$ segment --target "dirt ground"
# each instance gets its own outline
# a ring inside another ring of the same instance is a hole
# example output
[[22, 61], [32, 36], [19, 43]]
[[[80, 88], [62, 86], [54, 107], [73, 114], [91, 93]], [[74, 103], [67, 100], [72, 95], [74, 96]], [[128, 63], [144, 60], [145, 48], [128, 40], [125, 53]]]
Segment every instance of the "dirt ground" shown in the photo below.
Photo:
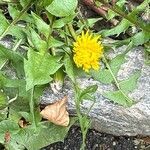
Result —
[[[86, 149], [89, 150], [150, 150], [150, 143], [148, 143], [148, 137], [146, 142], [145, 138], [132, 137], [122, 136], [118, 136], [120, 137], [114, 136], [109, 134], [101, 133], [95, 130], [89, 130], [87, 136], [86, 145]], [[79, 127], [75, 126], [73, 126], [70, 130], [68, 134], [68, 135], [64, 141], [65, 142], [58, 142], [50, 145], [46, 147], [41, 149], [42, 150], [79, 150], [82, 142], [81, 131]]]

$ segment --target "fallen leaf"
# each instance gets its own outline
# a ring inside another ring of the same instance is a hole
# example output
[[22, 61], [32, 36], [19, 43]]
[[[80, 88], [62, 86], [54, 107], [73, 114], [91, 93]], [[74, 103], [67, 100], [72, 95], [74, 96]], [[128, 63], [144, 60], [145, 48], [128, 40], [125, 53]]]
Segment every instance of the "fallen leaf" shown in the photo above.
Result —
[[8, 143], [10, 141], [11, 137], [10, 133], [11, 132], [7, 131], [5, 133], [4, 140], [5, 138], [5, 143]]
[[41, 114], [43, 118], [47, 119], [51, 122], [57, 125], [64, 126], [68, 126], [69, 124], [69, 114], [66, 109], [67, 97], [66, 95], [63, 99], [56, 102], [52, 104], [45, 107], [40, 113]]
[[24, 119], [20, 119], [18, 123], [21, 128], [23, 128], [27, 127], [28, 123], [28, 121], [27, 123]]

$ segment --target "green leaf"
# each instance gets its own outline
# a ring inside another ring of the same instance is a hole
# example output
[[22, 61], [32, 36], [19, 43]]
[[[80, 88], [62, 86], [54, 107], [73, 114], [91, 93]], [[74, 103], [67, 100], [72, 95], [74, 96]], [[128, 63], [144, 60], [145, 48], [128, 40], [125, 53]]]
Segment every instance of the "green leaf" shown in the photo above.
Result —
[[112, 101], [114, 101], [114, 102], [123, 106], [128, 107], [132, 106], [133, 102], [132, 99], [131, 99], [125, 95], [119, 90], [120, 91], [112, 91], [104, 93], [103, 92], [103, 96], [107, 98]]
[[[107, 16], [106, 16], [108, 20], [110, 20], [116, 16], [118, 16], [118, 14], [116, 14], [116, 13], [109, 9], [108, 12]], [[120, 6], [118, 7], [122, 8], [126, 2], [126, 0], [118, 0], [115, 5]]]
[[28, 90], [32, 88], [36, 85], [40, 85], [45, 84], [51, 81], [53, 79], [49, 76], [51, 75], [55, 73], [55, 72], [63, 65], [59, 63], [60, 57], [56, 57], [52, 56], [47, 53], [43, 55], [38, 52], [36, 52], [31, 49], [29, 49], [28, 52], [28, 60], [24, 59], [24, 65], [26, 80], [26, 90]]
[[21, 5], [23, 6], [21, 7], [24, 7], [31, 1], [29, 0], [19, 0]]
[[137, 81], [140, 76], [140, 72], [141, 71], [137, 72], [131, 76], [126, 80], [124, 80], [120, 82], [119, 83], [120, 87], [124, 92], [128, 93], [132, 91], [136, 88]]
[[17, 123], [14, 122], [9, 120], [4, 120], [0, 122], [0, 143], [4, 143], [4, 137], [6, 132], [9, 132], [11, 136], [11, 137], [16, 134], [17, 134], [17, 133], [20, 129]]
[[90, 100], [94, 100], [94, 97], [90, 95], [93, 95], [96, 91], [98, 87], [97, 85], [91, 85], [93, 86], [89, 86], [80, 93], [80, 97], [79, 97], [82, 102], [84, 100], [82, 99]]
[[109, 70], [105, 69], [103, 69], [96, 71], [92, 70], [90, 71], [90, 75], [96, 80], [101, 82], [105, 84], [108, 84], [112, 82], [113, 80], [113, 78], [110, 73]]
[[49, 5], [50, 5], [53, 0], [41, 0], [41, 6], [46, 7]]
[[91, 18], [87, 19], [88, 26], [91, 28], [95, 25], [95, 23], [99, 21], [100, 20], [102, 20], [102, 18]]
[[18, 25], [11, 25], [13, 26], [9, 29], [8, 34], [9, 34], [16, 38], [20, 40], [21, 39], [25, 41], [26, 39], [25, 29], [26, 30], [22, 25], [22, 27]]
[[35, 50], [36, 48], [39, 52], [44, 53], [46, 52], [47, 48], [47, 43], [43, 40], [41, 39], [39, 35], [35, 32], [36, 31], [31, 28], [30, 29], [30, 33], [29, 34], [30, 36], [29, 37], [34, 47]]
[[3, 57], [0, 56], [0, 71], [4, 65], [7, 61], [7, 58]]
[[68, 132], [70, 128], [75, 122], [78, 119], [74, 118], [71, 118], [70, 123], [68, 127], [65, 127], [57, 126], [49, 122], [42, 122], [38, 125], [36, 129], [31, 126], [29, 126], [23, 129], [19, 128], [19, 127], [16, 123], [9, 120], [0, 122], [0, 143], [4, 143], [4, 136], [7, 131], [9, 131], [11, 135], [11, 141], [9, 142], [16, 143], [17, 143], [18, 146], [23, 146], [23, 145], [29, 150], [37, 150], [42, 148], [48, 145], [59, 141], [63, 141]]
[[117, 26], [109, 30], [102, 30], [101, 33], [102, 36], [105, 37], [113, 35], [117, 35], [117, 36], [121, 33], [126, 31], [129, 27], [131, 24], [128, 20], [124, 19], [117, 25]]
[[[141, 45], [149, 41], [150, 39], [150, 33], [148, 32], [140, 31], [142, 32], [140, 32], [136, 34], [132, 37], [131, 36], [131, 40], [132, 40], [134, 45], [136, 46]], [[140, 40], [139, 41], [139, 39], [140, 39]]]
[[4, 92], [0, 91], [0, 109], [7, 107], [6, 106], [8, 101], [7, 98], [6, 94]]
[[25, 145], [26, 148], [30, 150], [36, 150], [44, 147], [48, 145], [56, 142], [60, 141], [64, 142], [63, 141], [66, 135], [67, 134], [70, 127], [74, 122], [73, 120], [70, 125], [67, 127], [63, 127], [57, 126], [47, 122], [48, 123], [42, 124], [46, 127], [40, 127], [36, 133], [35, 132], [34, 134], [32, 129], [30, 130], [25, 130], [19, 133], [22, 141], [19, 141], [24, 145]]
[[72, 81], [74, 84], [75, 82], [75, 78], [73, 65], [72, 61], [69, 55], [67, 53], [64, 58], [64, 61], [65, 71], [69, 77]]
[[73, 14], [77, 6], [78, 1], [76, 0], [68, 0], [70, 1], [66, 0], [60, 0], [62, 1], [58, 0], [53, 0], [53, 2], [46, 8], [48, 12], [49, 12], [53, 15], [59, 17], [61, 17], [70, 16], [68, 15]]
[[[19, 16], [21, 12], [17, 7], [16, 5], [9, 4], [8, 6], [8, 10], [10, 15], [13, 19], [13, 20]], [[29, 14], [25, 12], [18, 20], [19, 22], [19, 20], [23, 20], [31, 23], [33, 22], [33, 20], [30, 14]]]
[[60, 46], [64, 45], [64, 43], [52, 37], [50, 37], [49, 40], [48, 45], [49, 43], [49, 48], [56, 47], [62, 47]]
[[[104, 68], [105, 69], [102, 69], [98, 71], [91, 71], [90, 74], [94, 79], [101, 82], [105, 84], [109, 84], [114, 80], [109, 70]], [[123, 64], [125, 60], [125, 56], [124, 54], [120, 54], [118, 55], [114, 58], [111, 60], [109, 64], [114, 75], [115, 76], [117, 76], [117, 74], [122, 64]]]
[[32, 12], [32, 16], [36, 25], [37, 28], [40, 33], [45, 35], [46, 38], [48, 38], [49, 34], [50, 31], [51, 33], [49, 25], [44, 22], [39, 16]]
[[19, 76], [20, 73], [21, 74], [23, 75], [24, 74], [23, 65], [23, 57], [16, 52], [13, 51], [7, 48], [6, 48], [2, 45], [0, 45], [0, 58], [4, 58], [3, 59], [5, 58], [6, 61], [6, 59], [10, 60], [17, 71]]
[[63, 18], [59, 19], [54, 21], [53, 26], [53, 28], [61, 28], [72, 21], [76, 15], [75, 13], [73, 14], [72, 14]]
[[6, 107], [4, 109], [0, 109], [0, 122], [6, 119], [7, 117], [8, 111]]
[[114, 75], [116, 76], [121, 66], [125, 61], [125, 55], [124, 54], [120, 54], [118, 55], [114, 58], [112, 60], [110, 64], [110, 66]]
[[0, 25], [0, 35], [6, 30], [9, 25], [9, 23], [3, 14], [0, 12], [0, 20], [1, 18]]

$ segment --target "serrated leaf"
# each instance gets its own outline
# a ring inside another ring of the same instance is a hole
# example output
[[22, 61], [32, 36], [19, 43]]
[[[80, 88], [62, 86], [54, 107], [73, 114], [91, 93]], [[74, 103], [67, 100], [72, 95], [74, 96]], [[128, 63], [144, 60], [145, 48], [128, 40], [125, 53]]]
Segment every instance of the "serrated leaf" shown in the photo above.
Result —
[[125, 14], [124, 13], [119, 6], [115, 5], [114, 7], [113, 5], [113, 9], [109, 8], [112, 10], [117, 10], [114, 12], [121, 12], [117, 14], [121, 15], [124, 18], [118, 25], [113, 28], [109, 30], [104, 30], [103, 29], [102, 34], [104, 37], [114, 35], [119, 35], [121, 33], [126, 31], [130, 26], [134, 25], [140, 27], [142, 29], [144, 30], [142, 31], [148, 31], [146, 32], [150, 31], [149, 29], [150, 28], [146, 26], [145, 23], [142, 22], [138, 20], [138, 14], [142, 12], [140, 11], [143, 11], [147, 6], [148, 8], [148, 5], [150, 1], [150, 0], [147, 0], [143, 1], [140, 5], [135, 8], [134, 9], [132, 12], [127, 15]]
[[30, 30], [29, 36], [30, 35], [29, 37], [31, 41], [34, 46], [34, 49], [37, 49], [39, 52], [44, 53], [46, 52], [47, 48], [47, 43], [43, 40], [41, 39], [39, 35], [35, 32], [35, 29], [34, 31], [31, 27]]
[[75, 13], [73, 14], [72, 14], [63, 18], [59, 19], [54, 21], [53, 26], [53, 28], [61, 28], [72, 21], [76, 15]]
[[3, 59], [5, 58], [9, 60], [13, 63], [13, 66], [15, 66], [15, 70], [16, 69], [18, 73], [23, 75], [24, 74], [23, 65], [23, 57], [16, 52], [13, 51], [7, 48], [6, 48], [2, 45], [0, 45], [0, 58], [4, 58]]
[[103, 35], [101, 36], [108, 37], [106, 36], [117, 35], [117, 37], [120, 33], [124, 32], [128, 29], [131, 24], [128, 20], [124, 19], [117, 25], [117, 26], [109, 30], [102, 30], [101, 34]]
[[[34, 134], [32, 128], [31, 130], [28, 129], [27, 131], [26, 129], [18, 134], [20, 135], [19, 138], [20, 136], [22, 137], [20, 143], [22, 143], [27, 149], [31, 150], [35, 150], [39, 149], [48, 145], [56, 142], [61, 141], [63, 142], [65, 137], [68, 132], [69, 128], [73, 125], [76, 120], [72, 118], [68, 127], [63, 127], [57, 126], [53, 124], [46, 122], [42, 124], [45, 126], [39, 126], [39, 129], [37, 129], [37, 132]], [[35, 135], [34, 137], [33, 134]]]
[[50, 30], [50, 29], [49, 25], [44, 22], [39, 16], [32, 12], [32, 16], [36, 25], [37, 28], [40, 33], [45, 35], [46, 38], [48, 38]]
[[87, 19], [88, 26], [91, 28], [95, 25], [95, 23], [99, 21], [100, 20], [102, 20], [102, 18], [91, 18]]
[[112, 82], [113, 80], [113, 78], [110, 73], [109, 70], [105, 69], [101, 69], [103, 70], [96, 71], [92, 70], [90, 73], [91, 76], [96, 80], [101, 82], [105, 84], [108, 84]]
[[9, 23], [3, 14], [0, 12], [0, 19], [1, 17], [0, 26], [0, 35], [6, 30], [9, 25]]
[[73, 82], [74, 84], [75, 82], [75, 78], [73, 65], [72, 61], [69, 55], [67, 53], [64, 58], [64, 61], [65, 71], [69, 77]]
[[72, 117], [70, 123], [68, 127], [63, 127], [54, 125], [54, 124], [47, 122], [43, 122], [38, 125], [36, 129], [31, 126], [29, 126], [25, 128], [19, 128], [18, 124], [17, 124], [14, 122], [9, 120], [0, 122], [0, 143], [4, 143], [4, 138], [5, 132], [9, 131], [11, 135], [11, 141], [9, 142], [17, 143], [18, 148], [19, 147], [23, 146], [27, 148], [29, 150], [37, 150], [42, 148], [48, 145], [59, 141], [63, 141], [68, 132], [70, 128], [75, 122], [77, 119]]
[[[108, 20], [109, 20], [115, 17], [116, 16], [118, 16], [118, 14], [117, 14], [111, 10], [109, 8], [108, 12], [107, 16], [106, 16]], [[126, 1], [127, 0], [118, 0], [115, 5], [119, 6], [121, 9], [123, 7]]]
[[22, 27], [18, 25], [11, 25], [13, 26], [9, 29], [8, 34], [9, 34], [20, 40], [21, 38], [23, 43], [23, 39], [25, 42], [26, 38], [25, 30], [26, 30], [22, 25]]
[[68, 16], [74, 13], [75, 10], [77, 6], [78, 1], [76, 0], [68, 0], [70, 1], [66, 0], [60, 0], [62, 1], [58, 0], [53, 0], [53, 2], [46, 8], [48, 12], [49, 12], [53, 15], [59, 17], [63, 17]]
[[137, 81], [140, 76], [140, 72], [137, 72], [131, 76], [126, 80], [124, 80], [120, 82], [119, 83], [121, 89], [126, 93], [128, 93], [132, 91], [136, 88]]
[[104, 93], [103, 92], [103, 96], [107, 98], [112, 101], [114, 101], [114, 102], [123, 106], [128, 107], [132, 106], [133, 102], [132, 99], [131, 99], [127, 97], [119, 90], [117, 91], [111, 91]]
[[124, 54], [120, 54], [118, 55], [114, 58], [111, 60], [110, 65], [111, 68], [114, 75], [116, 76], [121, 66], [125, 61], [125, 55]]
[[[21, 12], [17, 7], [16, 5], [9, 4], [8, 6], [8, 10], [10, 15], [13, 19], [13, 20], [19, 16]], [[25, 13], [19, 18], [18, 22], [19, 20], [23, 20], [31, 23], [33, 22], [31, 15], [27, 13]], [[30, 2], [30, 1], [29, 0], [29, 2]]]
[[[132, 41], [135, 46], [141, 45], [149, 41], [150, 39], [150, 33], [148, 32], [140, 31], [142, 32], [140, 32], [136, 34], [132, 37], [131, 38]], [[139, 41], [139, 39], [140, 39], [140, 40]]]
[[26, 80], [27, 84], [26, 86], [26, 90], [28, 90], [32, 88], [36, 85], [40, 85], [45, 84], [51, 81], [53, 79], [49, 76], [51, 75], [55, 73], [55, 72], [63, 65], [59, 63], [59, 60], [62, 58], [58, 57], [51, 56], [47, 53], [43, 55], [38, 52], [36, 52], [31, 49], [29, 49], [28, 52], [28, 60], [24, 59], [24, 65]]
[[[107, 69], [101, 69], [98, 71], [91, 71], [90, 74], [94, 79], [101, 82], [105, 84], [109, 84], [114, 80], [109, 70]], [[113, 74], [115, 75], [113, 76], [117, 76], [117, 74], [122, 64], [123, 64], [125, 60], [125, 56], [124, 54], [120, 54], [118, 55], [114, 58], [111, 60], [109, 64]]]
[[62, 47], [60, 46], [64, 45], [64, 43], [52, 37], [49, 38], [48, 46], [49, 44], [49, 48], [56, 47]]
[[88, 87], [81, 91], [80, 96], [81, 97], [79, 97], [82, 102], [84, 99], [89, 100], [94, 100], [94, 97], [92, 96], [91, 95], [95, 93], [98, 87], [97, 85], [91, 85], [93, 86], [88, 86]]

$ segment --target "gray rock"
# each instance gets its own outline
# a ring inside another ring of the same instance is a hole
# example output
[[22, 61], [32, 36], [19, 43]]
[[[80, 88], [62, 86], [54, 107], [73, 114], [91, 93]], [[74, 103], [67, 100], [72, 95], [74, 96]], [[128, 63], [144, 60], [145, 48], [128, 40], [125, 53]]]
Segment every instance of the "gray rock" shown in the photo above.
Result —
[[[109, 91], [114, 89], [114, 85], [106, 85], [92, 79], [82, 78], [78, 79], [78, 82], [82, 88], [92, 85], [97, 84], [99, 89], [95, 92], [96, 101], [92, 109], [89, 114], [92, 120], [92, 127], [101, 132], [104, 132], [116, 135], [127, 135], [131, 136], [138, 135], [150, 135], [150, 66], [145, 65], [144, 60], [144, 49], [141, 47], [137, 47], [128, 53], [126, 57], [126, 63], [123, 64], [118, 74], [118, 79], [121, 80], [127, 79], [131, 75], [138, 70], [142, 71], [141, 72], [141, 76], [138, 81], [136, 89], [128, 95], [132, 98], [138, 103], [129, 108], [125, 108], [111, 102], [100, 94], [103, 92]], [[62, 90], [58, 95], [53, 93], [50, 87], [45, 90], [43, 95], [41, 98], [41, 103], [46, 104], [53, 103], [53, 102], [62, 98], [66, 95], [68, 96], [68, 110], [71, 114], [75, 114], [74, 94], [72, 86], [70, 82], [67, 79]], [[93, 102], [88, 101], [84, 101], [81, 107], [82, 108], [82, 112], [86, 112]], [[12, 48], [12, 41], [7, 38], [0, 42], [0, 43], [9, 48]], [[121, 53], [127, 48], [124, 46], [120, 48], [114, 53], [110, 53], [110, 57], [115, 57], [116, 54]], [[14, 71], [9, 71], [12, 72]]]
[[[101, 95], [102, 91], [103, 92], [109, 91], [115, 88], [113, 85], [106, 85], [92, 79], [82, 78], [78, 79], [79, 85], [83, 88], [88, 87], [86, 86], [97, 84], [99, 89], [95, 92], [96, 102], [90, 112], [90, 116], [92, 120], [92, 127], [101, 132], [104, 132], [116, 135], [127, 135], [131, 136], [140, 135], [150, 135], [150, 66], [145, 65], [144, 60], [144, 48], [140, 47], [135, 48], [126, 55], [126, 62], [122, 65], [120, 70], [118, 74], [118, 79], [123, 80], [127, 78], [139, 69], [141, 71], [141, 75], [138, 80], [137, 87], [133, 92], [128, 95], [134, 99], [137, 103], [130, 107], [131, 108], [126, 108], [113, 103]], [[74, 93], [72, 87], [69, 81], [65, 81], [63, 89], [59, 94], [54, 94], [50, 88], [47, 88], [41, 98], [41, 103], [48, 104], [60, 99], [65, 95], [69, 96], [68, 97], [68, 112], [75, 114]], [[82, 108], [82, 112], [86, 112], [93, 102], [88, 101], [84, 101], [81, 107]], [[117, 54], [125, 50], [126, 46], [124, 46], [117, 50]], [[112, 52], [111, 57], [116, 56]]]

